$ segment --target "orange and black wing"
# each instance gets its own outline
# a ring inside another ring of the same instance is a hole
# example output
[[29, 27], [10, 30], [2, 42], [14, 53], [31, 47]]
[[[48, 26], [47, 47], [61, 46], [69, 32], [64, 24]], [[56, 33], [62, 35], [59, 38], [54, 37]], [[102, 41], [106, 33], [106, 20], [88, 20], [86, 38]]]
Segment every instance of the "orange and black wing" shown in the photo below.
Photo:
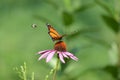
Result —
[[47, 24], [48, 29], [49, 31], [48, 33], [54, 42], [56, 40], [61, 40], [62, 38], [62, 36], [49, 24]]

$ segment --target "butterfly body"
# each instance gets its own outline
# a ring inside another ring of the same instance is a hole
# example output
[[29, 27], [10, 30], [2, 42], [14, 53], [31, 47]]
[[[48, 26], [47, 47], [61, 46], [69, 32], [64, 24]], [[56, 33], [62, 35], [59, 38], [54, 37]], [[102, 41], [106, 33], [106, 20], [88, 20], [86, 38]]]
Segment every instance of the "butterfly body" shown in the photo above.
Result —
[[63, 36], [58, 33], [50, 24], [47, 24], [48, 30], [49, 32], [48, 33], [52, 39], [54, 41], [61, 40]]

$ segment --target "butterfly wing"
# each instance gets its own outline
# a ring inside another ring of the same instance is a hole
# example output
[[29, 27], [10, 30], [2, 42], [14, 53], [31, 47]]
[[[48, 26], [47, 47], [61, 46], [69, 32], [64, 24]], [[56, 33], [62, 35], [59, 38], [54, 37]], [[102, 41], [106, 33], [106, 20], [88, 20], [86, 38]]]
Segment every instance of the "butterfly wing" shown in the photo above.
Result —
[[47, 24], [48, 29], [49, 31], [48, 33], [54, 42], [56, 40], [61, 40], [62, 38], [62, 36], [49, 24]]

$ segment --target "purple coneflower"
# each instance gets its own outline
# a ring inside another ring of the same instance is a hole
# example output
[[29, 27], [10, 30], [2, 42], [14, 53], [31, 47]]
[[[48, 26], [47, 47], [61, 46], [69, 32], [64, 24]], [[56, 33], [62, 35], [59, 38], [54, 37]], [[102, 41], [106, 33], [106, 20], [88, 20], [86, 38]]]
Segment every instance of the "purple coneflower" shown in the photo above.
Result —
[[38, 52], [38, 54], [42, 54], [41, 55], [39, 58], [40, 61], [42, 58], [46, 58], [46, 62], [49, 62], [52, 58], [55, 53], [57, 54], [59, 59], [64, 63], [65, 63], [64, 58], [70, 58], [76, 61], [79, 59], [71, 53], [66, 51], [66, 46], [65, 42], [61, 41], [57, 42], [56, 42], [53, 50], [46, 50]]

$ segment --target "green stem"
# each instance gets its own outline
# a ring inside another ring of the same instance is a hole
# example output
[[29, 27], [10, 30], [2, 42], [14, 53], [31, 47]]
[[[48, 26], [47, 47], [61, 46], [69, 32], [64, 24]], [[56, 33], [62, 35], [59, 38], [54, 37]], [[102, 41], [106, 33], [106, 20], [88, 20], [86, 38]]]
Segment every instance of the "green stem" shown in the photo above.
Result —
[[24, 72], [23, 74], [24, 80], [28, 80], [26, 78], [26, 73]]
[[56, 75], [58, 68], [59, 63], [59, 59], [58, 58], [56, 64], [53, 75], [53, 80], [56, 80]]
[[32, 72], [32, 76], [31, 80], [34, 80], [34, 72]]
[[26, 75], [26, 70], [25, 66], [23, 66], [25, 67], [21, 66], [21, 71], [23, 75], [23, 80], [27, 80]]

